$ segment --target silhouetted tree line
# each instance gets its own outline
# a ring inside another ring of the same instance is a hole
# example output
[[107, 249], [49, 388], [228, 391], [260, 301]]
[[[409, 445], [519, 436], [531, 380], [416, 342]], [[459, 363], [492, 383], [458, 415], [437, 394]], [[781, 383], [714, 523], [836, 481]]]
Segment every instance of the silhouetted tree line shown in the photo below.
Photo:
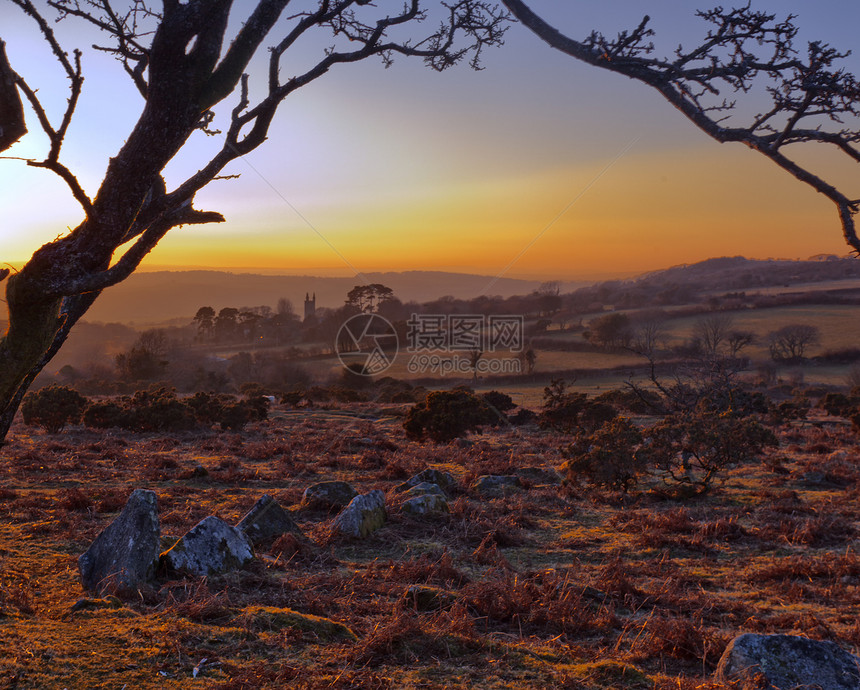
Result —
[[268, 306], [246, 307], [241, 308], [225, 307], [216, 312], [211, 306], [200, 307], [194, 317], [193, 321], [196, 327], [196, 338], [198, 342], [223, 344], [240, 343], [255, 343], [261, 345], [280, 345], [298, 341], [301, 331], [301, 323], [289, 300], [281, 299], [276, 310]]

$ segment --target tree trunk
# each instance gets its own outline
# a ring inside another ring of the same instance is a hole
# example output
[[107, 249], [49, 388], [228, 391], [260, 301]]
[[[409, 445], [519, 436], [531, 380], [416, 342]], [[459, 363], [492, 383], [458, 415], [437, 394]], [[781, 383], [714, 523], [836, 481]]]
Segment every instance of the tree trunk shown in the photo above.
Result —
[[[2, 445], [25, 394], [33, 381], [59, 350], [66, 340], [71, 329], [95, 301], [100, 292], [94, 292], [63, 299], [54, 319], [59, 326], [55, 332], [49, 345], [43, 352], [41, 348], [45, 341], [37, 342], [37, 338], [9, 340], [8, 335], [0, 341], [0, 381], [3, 396], [0, 401], [0, 445]], [[26, 363], [15, 366], [16, 354], [27, 349], [40, 350], [41, 356], [28, 368]]]
[[0, 341], [0, 428], [0, 443], [4, 438], [20, 403], [19, 390], [50, 348], [61, 325], [60, 310], [62, 298], [45, 299], [38, 291], [29, 289], [21, 274], [10, 276], [6, 292], [9, 315], [9, 325], [6, 335]]

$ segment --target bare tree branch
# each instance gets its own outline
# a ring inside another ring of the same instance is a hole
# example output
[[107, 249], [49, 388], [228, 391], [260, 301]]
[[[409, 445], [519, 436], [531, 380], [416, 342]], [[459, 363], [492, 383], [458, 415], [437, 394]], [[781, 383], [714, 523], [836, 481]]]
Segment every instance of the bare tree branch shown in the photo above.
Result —
[[[652, 86], [700, 129], [719, 142], [741, 142], [770, 159], [774, 163], [836, 204], [845, 241], [859, 254], [860, 245], [855, 222], [860, 203], [785, 153], [787, 145], [811, 142], [830, 145], [855, 162], [860, 162], [860, 84], [855, 77], [836, 65], [848, 55], [820, 42], [810, 42], [803, 58], [793, 44], [798, 31], [792, 15], [778, 22], [773, 14], [751, 10], [750, 5], [731, 10], [715, 9], [696, 13], [713, 27], [698, 46], [689, 51], [679, 46], [673, 58], [653, 58], [652, 30], [648, 28], [648, 16], [633, 30], [610, 39], [595, 31], [581, 42], [568, 37], [536, 15], [523, 0], [502, 0], [515, 17], [549, 45], [585, 63], [631, 77]], [[755, 116], [749, 124], [733, 124], [738, 117], [735, 103], [721, 98], [721, 90], [727, 87], [735, 93], [746, 94], [764, 82], [772, 103], [770, 109]]]

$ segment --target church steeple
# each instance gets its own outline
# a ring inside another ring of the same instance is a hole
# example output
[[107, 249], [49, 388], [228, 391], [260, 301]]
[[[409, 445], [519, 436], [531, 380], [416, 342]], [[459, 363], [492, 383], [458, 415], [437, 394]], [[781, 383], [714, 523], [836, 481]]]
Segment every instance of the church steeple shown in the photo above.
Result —
[[304, 322], [306, 323], [315, 319], [315, 305], [316, 297], [314, 292], [312, 298], [306, 291], [306, 295], [304, 305]]

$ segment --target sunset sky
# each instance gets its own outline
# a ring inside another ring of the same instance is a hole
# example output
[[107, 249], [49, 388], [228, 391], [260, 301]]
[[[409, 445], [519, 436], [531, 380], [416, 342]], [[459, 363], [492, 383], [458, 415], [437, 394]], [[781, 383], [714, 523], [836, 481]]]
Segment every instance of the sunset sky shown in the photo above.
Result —
[[[742, 145], [719, 145], [697, 130], [646, 86], [581, 64], [552, 50], [518, 24], [508, 31], [505, 47], [486, 52], [483, 71], [476, 73], [463, 66], [438, 75], [405, 58], [386, 71], [378, 61], [346, 65], [298, 92], [284, 103], [266, 145], [225, 172], [241, 175], [240, 179], [214, 183], [197, 197], [197, 208], [224, 212], [228, 223], [174, 230], [146, 260], [149, 267], [216, 267], [343, 275], [370, 270], [447, 270], [543, 279], [586, 279], [634, 273], [721, 255], [797, 258], [823, 253], [847, 254], [833, 204]], [[93, 195], [107, 162], [133, 124], [142, 104], [118, 65], [88, 48], [92, 37], [76, 36], [60, 24], [61, 35], [84, 48], [85, 94], [62, 157]], [[0, 162], [0, 192], [3, 202], [0, 262], [24, 262], [37, 247], [78, 224], [81, 213], [61, 182], [50, 174], [10, 160]], [[612, 34], [635, 25], [650, 13], [660, 55], [680, 44], [693, 45], [707, 28], [694, 14], [696, 3], [665, 0], [597, 2], [534, 0], [533, 7], [570, 35], [582, 39], [593, 27]], [[0, 27], [13, 67], [52, 101], [57, 115], [65, 98], [63, 79], [45, 48], [8, 0], [0, 0]], [[856, 47], [860, 4], [834, 0], [759, 0], [753, 7], [797, 14], [803, 40], [819, 38], [845, 50]], [[31, 115], [29, 136], [6, 154], [23, 157], [42, 157], [46, 146]], [[175, 174], [202, 166], [209, 141], [200, 141], [177, 164]], [[859, 56], [851, 56], [845, 64], [860, 74]], [[847, 167], [835, 171], [844, 180], [857, 175]]]

